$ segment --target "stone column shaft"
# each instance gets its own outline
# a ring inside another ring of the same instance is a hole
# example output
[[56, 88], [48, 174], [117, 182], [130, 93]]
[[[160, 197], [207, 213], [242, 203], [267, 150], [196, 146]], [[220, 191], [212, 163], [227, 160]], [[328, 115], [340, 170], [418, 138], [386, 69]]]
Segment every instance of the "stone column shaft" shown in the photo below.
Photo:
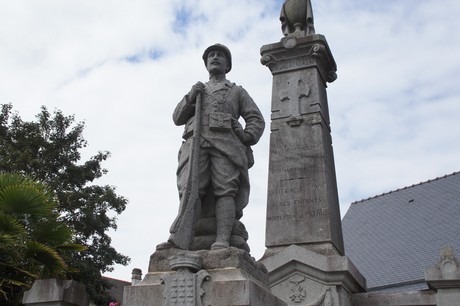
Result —
[[344, 251], [334, 163], [326, 89], [327, 83], [336, 80], [336, 65], [325, 39], [321, 34], [302, 37], [288, 36], [277, 43], [261, 47], [262, 63], [270, 68], [273, 76], [268, 194], [266, 232], [266, 245], [268, 250], [293, 244], [307, 247], [319, 253], [343, 255]]

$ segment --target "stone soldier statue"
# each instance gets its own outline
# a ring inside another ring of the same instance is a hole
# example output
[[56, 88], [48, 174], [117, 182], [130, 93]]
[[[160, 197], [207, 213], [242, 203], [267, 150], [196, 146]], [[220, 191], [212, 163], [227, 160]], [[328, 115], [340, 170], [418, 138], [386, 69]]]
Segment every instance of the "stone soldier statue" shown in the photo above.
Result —
[[[178, 215], [170, 230], [171, 234], [168, 242], [158, 245], [157, 249], [173, 247], [184, 249], [201, 249], [205, 248], [218, 249], [227, 248], [233, 244], [231, 239], [232, 231], [243, 213], [243, 208], [248, 204], [249, 190], [248, 170], [253, 163], [251, 146], [257, 143], [263, 132], [265, 123], [260, 110], [245, 89], [227, 80], [225, 75], [232, 69], [232, 60], [230, 50], [222, 44], [213, 44], [205, 50], [202, 58], [209, 73], [209, 81], [205, 83], [197, 82], [178, 104], [173, 114], [173, 120], [176, 125], [184, 125], [183, 141], [179, 154], [179, 163], [177, 173], [177, 183], [181, 202]], [[215, 227], [211, 245], [198, 246], [195, 234], [199, 220], [211, 217], [214, 221], [204, 225], [204, 227]], [[238, 120], [241, 116], [245, 122], [244, 129]]]
[[285, 36], [293, 34], [298, 35], [306, 36], [315, 34], [314, 24], [313, 19], [313, 13], [312, 9], [311, 0], [286, 0], [283, 4], [280, 15], [280, 20], [282, 24], [282, 31]]

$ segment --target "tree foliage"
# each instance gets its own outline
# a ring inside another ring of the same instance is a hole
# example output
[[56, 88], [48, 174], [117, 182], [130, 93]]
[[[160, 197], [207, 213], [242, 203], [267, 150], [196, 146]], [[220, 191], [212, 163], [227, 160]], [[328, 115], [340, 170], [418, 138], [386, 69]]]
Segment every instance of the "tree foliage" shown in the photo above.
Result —
[[12, 112], [12, 104], [2, 104], [0, 111], [0, 169], [4, 171], [14, 171], [30, 175], [34, 178], [48, 185], [56, 193], [58, 204], [57, 209], [63, 220], [75, 233], [77, 243], [87, 246], [87, 250], [73, 255], [72, 263], [80, 272], [69, 275], [74, 279], [84, 282], [91, 297], [98, 305], [106, 304], [109, 299], [106, 289], [110, 286], [101, 278], [101, 273], [113, 270], [113, 264], [119, 264], [126, 265], [130, 259], [115, 250], [111, 245], [111, 239], [106, 232], [110, 229], [116, 229], [116, 215], [124, 211], [127, 201], [124, 197], [117, 195], [114, 186], [97, 186], [94, 181], [106, 174], [107, 170], [101, 167], [101, 163], [109, 157], [109, 151], [99, 152], [84, 162], [80, 162], [81, 156], [80, 150], [86, 147], [87, 143], [83, 136], [84, 122], [75, 122], [74, 116], [66, 116], [60, 111], [56, 109], [52, 115], [44, 106], [36, 116], [36, 121], [23, 121], [18, 113]]
[[62, 276], [71, 270], [67, 264], [70, 257], [70, 251], [83, 251], [85, 247], [73, 243], [73, 232], [66, 224], [59, 220], [59, 216], [57, 212], [57, 202], [51, 191], [43, 184], [19, 174], [0, 172], [0, 301], [2, 305], [20, 305], [20, 299], [24, 290], [29, 288], [35, 279]]

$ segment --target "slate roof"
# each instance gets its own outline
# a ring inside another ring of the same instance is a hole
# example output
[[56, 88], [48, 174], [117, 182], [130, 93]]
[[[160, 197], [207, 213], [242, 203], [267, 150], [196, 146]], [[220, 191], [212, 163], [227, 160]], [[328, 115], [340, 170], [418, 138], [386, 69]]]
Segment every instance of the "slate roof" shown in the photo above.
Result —
[[460, 258], [460, 171], [446, 176], [387, 193], [364, 200], [352, 203], [342, 221], [345, 248], [345, 252], [367, 280], [367, 291], [400, 291], [423, 290], [428, 288], [424, 280], [424, 272], [426, 268], [434, 266], [439, 260], [440, 250], [443, 245], [450, 245], [454, 250], [456, 256]]

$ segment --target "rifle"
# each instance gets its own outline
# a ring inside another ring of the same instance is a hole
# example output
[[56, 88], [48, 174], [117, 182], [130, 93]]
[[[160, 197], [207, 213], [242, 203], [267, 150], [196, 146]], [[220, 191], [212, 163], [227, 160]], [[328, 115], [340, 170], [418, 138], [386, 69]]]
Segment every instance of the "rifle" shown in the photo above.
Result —
[[172, 243], [176, 247], [187, 250], [191, 248], [193, 242], [196, 224], [201, 212], [201, 201], [199, 197], [199, 173], [198, 169], [200, 150], [200, 144], [202, 120], [202, 92], [199, 92], [196, 98], [194, 128], [191, 151], [189, 159], [189, 174], [186, 189], [182, 196], [178, 215], [170, 228], [170, 237], [168, 241]]

